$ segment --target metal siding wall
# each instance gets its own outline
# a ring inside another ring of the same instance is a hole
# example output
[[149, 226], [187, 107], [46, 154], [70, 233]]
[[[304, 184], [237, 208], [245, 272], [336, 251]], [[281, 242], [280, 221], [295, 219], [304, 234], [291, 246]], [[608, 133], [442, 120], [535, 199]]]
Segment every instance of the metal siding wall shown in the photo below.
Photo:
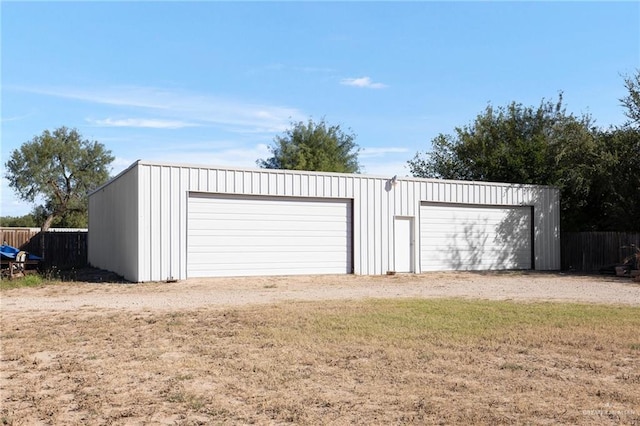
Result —
[[383, 241], [384, 239], [383, 232], [385, 228], [385, 224], [383, 220], [386, 202], [387, 198], [384, 189], [384, 182], [378, 178], [373, 180], [374, 188], [374, 192], [376, 201], [375, 214], [376, 218], [375, 233], [375, 245], [374, 243], [375, 251], [375, 274], [383, 274], [383, 265], [384, 261], [383, 252]]
[[[170, 231], [171, 239], [168, 245], [169, 249], [169, 261], [167, 274], [170, 279], [180, 276], [181, 270], [181, 260], [184, 250], [174, 250], [173, 247], [181, 247], [182, 242], [185, 241], [184, 236], [186, 230], [181, 225], [183, 215], [182, 208], [182, 203], [173, 201], [174, 198], [180, 198], [183, 193], [180, 173], [180, 169], [172, 166], [170, 170], [171, 193], [168, 201], [169, 203], [168, 209], [170, 213]], [[206, 175], [207, 181], [202, 183], [208, 187], [208, 174]]]
[[161, 167], [151, 167], [150, 172], [149, 213], [150, 211], [149, 232], [149, 264], [145, 266], [145, 273], [149, 280], [154, 281], [158, 281], [162, 279], [160, 271], [161, 265], [161, 237], [164, 230], [164, 225], [161, 221], [162, 218], [160, 209], [161, 191], [163, 184], [161, 181]]
[[[186, 250], [187, 244], [186, 227], [188, 192], [210, 192], [255, 195], [300, 196], [313, 196], [332, 198], [351, 198], [354, 189], [346, 187], [355, 181], [349, 177], [316, 175], [277, 171], [267, 172], [259, 170], [253, 171], [225, 170], [173, 165], [149, 164], [145, 163], [140, 166], [140, 181], [141, 195], [139, 203], [140, 207], [140, 273], [135, 281], [159, 281], [171, 278], [186, 279]], [[370, 262], [369, 256], [374, 256], [375, 250], [365, 250], [364, 264], [375, 264], [380, 262]], [[354, 271], [361, 264], [354, 255]], [[360, 233], [354, 225], [354, 238]], [[366, 268], [360, 273], [370, 273]], [[354, 213], [354, 219], [360, 216]], [[354, 244], [354, 250], [358, 244]]]
[[353, 195], [352, 211], [353, 219], [352, 233], [353, 245], [353, 269], [355, 274], [362, 274], [361, 269], [360, 253], [361, 227], [362, 227], [361, 222], [359, 189], [354, 185], [358, 182], [352, 179], [347, 182], [351, 188], [351, 192]]
[[382, 249], [386, 251], [386, 255], [382, 258], [385, 260], [383, 266], [385, 270], [384, 272], [392, 270], [391, 265], [395, 265], [394, 235], [394, 227], [395, 205], [396, 192], [390, 182], [389, 183], [385, 182], [385, 190], [387, 195], [385, 208], [387, 220], [383, 227], [383, 231], [386, 236], [388, 242], [387, 246]]
[[390, 239], [389, 225], [393, 226], [393, 220], [390, 216], [389, 211], [389, 193], [386, 189], [387, 182], [379, 181], [379, 184], [381, 188], [380, 193], [382, 194], [380, 210], [380, 250], [378, 258], [380, 266], [380, 275], [391, 269], [388, 266], [390, 258], [389, 250], [393, 251], [393, 243]]
[[172, 218], [170, 204], [170, 200], [172, 192], [170, 172], [172, 168], [166, 167], [161, 169], [160, 181], [165, 184], [160, 185], [160, 213], [162, 228], [160, 235], [160, 277], [164, 277], [168, 279], [172, 278], [172, 274], [169, 272], [171, 268], [171, 254], [174, 250], [171, 250], [172, 234]]
[[359, 197], [358, 201], [359, 207], [357, 214], [359, 218], [360, 239], [354, 243], [359, 247], [360, 257], [358, 262], [360, 273], [367, 274], [368, 270], [368, 263], [369, 233], [369, 222], [367, 205], [368, 201], [368, 188], [366, 184], [366, 179], [357, 179], [356, 184], [358, 187]]
[[366, 256], [364, 257], [367, 267], [368, 273], [375, 274], [375, 235], [376, 231], [375, 214], [376, 208], [375, 201], [374, 188], [372, 184], [372, 179], [364, 178], [362, 180], [366, 188], [365, 192], [367, 197], [366, 203], [363, 201], [364, 210], [367, 217], [367, 226], [366, 231], [367, 237]]
[[359, 274], [383, 274], [393, 266], [393, 224], [395, 216], [414, 217], [414, 267], [419, 273], [419, 207], [421, 201], [497, 205], [534, 205], [534, 212], [536, 269], [559, 269], [560, 263], [558, 192], [552, 188], [487, 183], [407, 179], [400, 178], [395, 186], [389, 185], [387, 179], [353, 175], [334, 175], [309, 172], [250, 170], [238, 170], [141, 163], [138, 167], [140, 191], [139, 204], [140, 241], [138, 253], [140, 266], [139, 281], [153, 281], [171, 278], [186, 279], [186, 224], [188, 195], [189, 191], [254, 195], [353, 198], [354, 273]]
[[138, 237], [139, 241], [138, 260], [138, 277], [136, 281], [142, 282], [150, 280], [149, 274], [150, 252], [150, 232], [151, 234], [150, 223], [151, 210], [150, 201], [151, 190], [150, 173], [150, 167], [145, 165], [138, 165], [139, 175], [139, 216], [138, 220], [139, 224]]
[[90, 231], [88, 235], [88, 261], [93, 266], [115, 272], [121, 275], [126, 279], [132, 281], [138, 281], [138, 242], [137, 238], [138, 224], [138, 167], [134, 165], [109, 183], [91, 194], [89, 198], [89, 227]]
[[[422, 201], [488, 205], [532, 205], [534, 209], [533, 223], [534, 227], [534, 247], [535, 269], [540, 270], [556, 270], [560, 268], [559, 198], [559, 190], [549, 187], [542, 187], [489, 183], [467, 182], [427, 181], [422, 184], [421, 195]], [[416, 240], [416, 250], [419, 250], [419, 240]]]
[[140, 185], [141, 189], [140, 204], [140, 230], [139, 234], [140, 244], [140, 272], [138, 281], [160, 281], [181, 278], [183, 274], [183, 263], [186, 263], [186, 254], [182, 248], [186, 246], [186, 233], [182, 223], [186, 223], [186, 195], [190, 182], [195, 182], [197, 186], [208, 187], [209, 183], [207, 170], [203, 173], [198, 169], [187, 169], [175, 166], [160, 166], [145, 164], [140, 167]]
[[[177, 225], [179, 230], [174, 232], [180, 232], [179, 245], [176, 250], [180, 253], [179, 262], [177, 266], [178, 276], [173, 278], [184, 279], [187, 275], [187, 228], [186, 228], [188, 209], [188, 195], [190, 187], [189, 182], [189, 170], [185, 168], [178, 168], [179, 188], [179, 193], [174, 196], [174, 202], [178, 201], [180, 205], [180, 217]], [[211, 169], [208, 174], [207, 191], [213, 192], [217, 184], [217, 172]]]
[[560, 202], [559, 191], [547, 191], [546, 196], [548, 208], [547, 212], [542, 214], [544, 220], [542, 221], [543, 233], [547, 240], [543, 250], [539, 255], [542, 259], [542, 263], [547, 270], [559, 270], [561, 267], [560, 223]]

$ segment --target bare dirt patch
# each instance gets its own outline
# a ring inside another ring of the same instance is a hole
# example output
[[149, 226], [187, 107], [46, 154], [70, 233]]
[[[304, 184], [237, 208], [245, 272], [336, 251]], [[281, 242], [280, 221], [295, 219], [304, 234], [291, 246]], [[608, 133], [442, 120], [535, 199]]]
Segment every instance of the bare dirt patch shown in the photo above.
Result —
[[2, 310], [6, 312], [30, 310], [45, 311], [57, 311], [86, 309], [171, 310], [216, 306], [258, 304], [297, 300], [328, 300], [378, 298], [445, 298], [454, 297], [525, 301], [535, 300], [634, 305], [640, 306], [640, 284], [625, 278], [602, 276], [585, 276], [548, 273], [505, 272], [501, 273], [432, 273], [416, 275], [374, 276], [341, 275], [329, 276], [253, 277], [194, 279], [172, 283], [149, 283], [137, 284], [98, 282], [76, 282], [36, 288], [8, 290], [0, 294]]
[[450, 273], [385, 277], [284, 277], [190, 280], [176, 283], [110, 284], [75, 283], [4, 291], [1, 295], [2, 353], [0, 376], [1, 405], [0, 422], [7, 424], [456, 424], [640, 424], [640, 337], [640, 285], [624, 279], [529, 273], [476, 274]]

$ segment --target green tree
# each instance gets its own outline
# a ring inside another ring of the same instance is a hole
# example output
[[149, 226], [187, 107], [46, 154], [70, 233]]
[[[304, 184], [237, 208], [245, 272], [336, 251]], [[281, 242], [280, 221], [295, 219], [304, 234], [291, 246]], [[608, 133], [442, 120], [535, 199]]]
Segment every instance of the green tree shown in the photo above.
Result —
[[13, 217], [15, 216], [6, 216], [0, 217], [0, 226], [7, 227], [29, 227], [29, 228], [37, 226], [36, 220], [32, 214], [26, 214], [28, 215]]
[[558, 186], [561, 192], [561, 213], [563, 230], [591, 229], [600, 219], [593, 204], [603, 195], [594, 190], [604, 177], [612, 160], [603, 149], [589, 116], [577, 117], [566, 112], [560, 95], [558, 102], [544, 101], [537, 107], [527, 107], [515, 102], [505, 107], [494, 108], [491, 104], [469, 125], [456, 128], [454, 135], [439, 135], [432, 142], [432, 151], [418, 154], [408, 162], [412, 175], [419, 177], [491, 181]]
[[273, 156], [265, 160], [261, 159], [255, 161], [260, 168], [353, 173], [361, 171], [358, 159], [359, 148], [355, 142], [355, 135], [351, 133], [346, 133], [337, 125], [328, 125], [323, 118], [318, 124], [309, 119], [307, 123], [301, 121], [297, 123], [291, 122], [292, 128], [285, 131], [283, 135], [275, 136], [273, 145], [268, 148]]
[[630, 125], [637, 127], [640, 127], [640, 70], [636, 70], [635, 75], [624, 77], [625, 88], [626, 88], [629, 94], [620, 100], [625, 108], [626, 109], [625, 114], [631, 121]]
[[640, 127], [634, 127], [627, 125], [600, 132], [599, 137], [601, 145], [607, 156], [608, 166], [603, 177], [599, 182], [600, 190], [602, 197], [598, 202], [603, 211], [602, 220], [598, 225], [598, 230], [625, 231], [631, 231], [640, 232]]
[[602, 145], [610, 159], [610, 166], [605, 177], [602, 182], [604, 198], [602, 203], [606, 208], [606, 216], [601, 227], [603, 230], [634, 231], [640, 232], [640, 69], [634, 75], [624, 77], [624, 84], [628, 92], [626, 96], [620, 100], [625, 110], [625, 114], [629, 119], [624, 125], [613, 127], [598, 134]]
[[61, 127], [51, 132], [47, 130], [12, 152], [6, 164], [6, 177], [10, 185], [22, 200], [30, 202], [43, 201], [34, 208], [34, 215], [43, 218], [41, 226], [43, 231], [48, 230], [56, 219], [73, 221], [75, 226], [80, 226], [78, 217], [83, 218], [85, 224], [88, 207], [87, 202], [87, 193], [108, 180], [109, 174], [108, 167], [115, 157], [99, 142], [83, 139], [78, 130]]

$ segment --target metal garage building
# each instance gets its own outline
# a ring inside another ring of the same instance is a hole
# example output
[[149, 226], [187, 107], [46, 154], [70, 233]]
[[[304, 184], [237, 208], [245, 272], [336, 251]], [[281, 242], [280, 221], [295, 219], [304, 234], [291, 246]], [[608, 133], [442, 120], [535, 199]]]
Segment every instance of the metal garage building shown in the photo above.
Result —
[[553, 187], [409, 178], [399, 179], [350, 174], [257, 169], [241, 169], [155, 163], [138, 161], [89, 196], [89, 262], [94, 266], [113, 271], [134, 282], [157, 281], [195, 277], [226, 276], [314, 274], [384, 274], [390, 271], [419, 273], [423, 271], [521, 269], [553, 270], [560, 269], [559, 192]]

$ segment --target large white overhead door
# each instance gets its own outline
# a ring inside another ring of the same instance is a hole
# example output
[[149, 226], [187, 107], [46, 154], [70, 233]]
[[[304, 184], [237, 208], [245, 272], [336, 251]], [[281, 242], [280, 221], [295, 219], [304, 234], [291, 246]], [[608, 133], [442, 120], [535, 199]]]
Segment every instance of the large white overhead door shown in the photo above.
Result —
[[188, 277], [315, 274], [343, 274], [352, 272], [352, 223], [351, 200], [317, 199], [282, 197], [238, 196], [201, 194], [191, 194], [189, 198], [187, 227], [188, 231], [187, 271]]
[[422, 204], [420, 211], [420, 255], [422, 271], [461, 270], [532, 269], [532, 231], [531, 207], [505, 207], [473, 206], [438, 204]]

